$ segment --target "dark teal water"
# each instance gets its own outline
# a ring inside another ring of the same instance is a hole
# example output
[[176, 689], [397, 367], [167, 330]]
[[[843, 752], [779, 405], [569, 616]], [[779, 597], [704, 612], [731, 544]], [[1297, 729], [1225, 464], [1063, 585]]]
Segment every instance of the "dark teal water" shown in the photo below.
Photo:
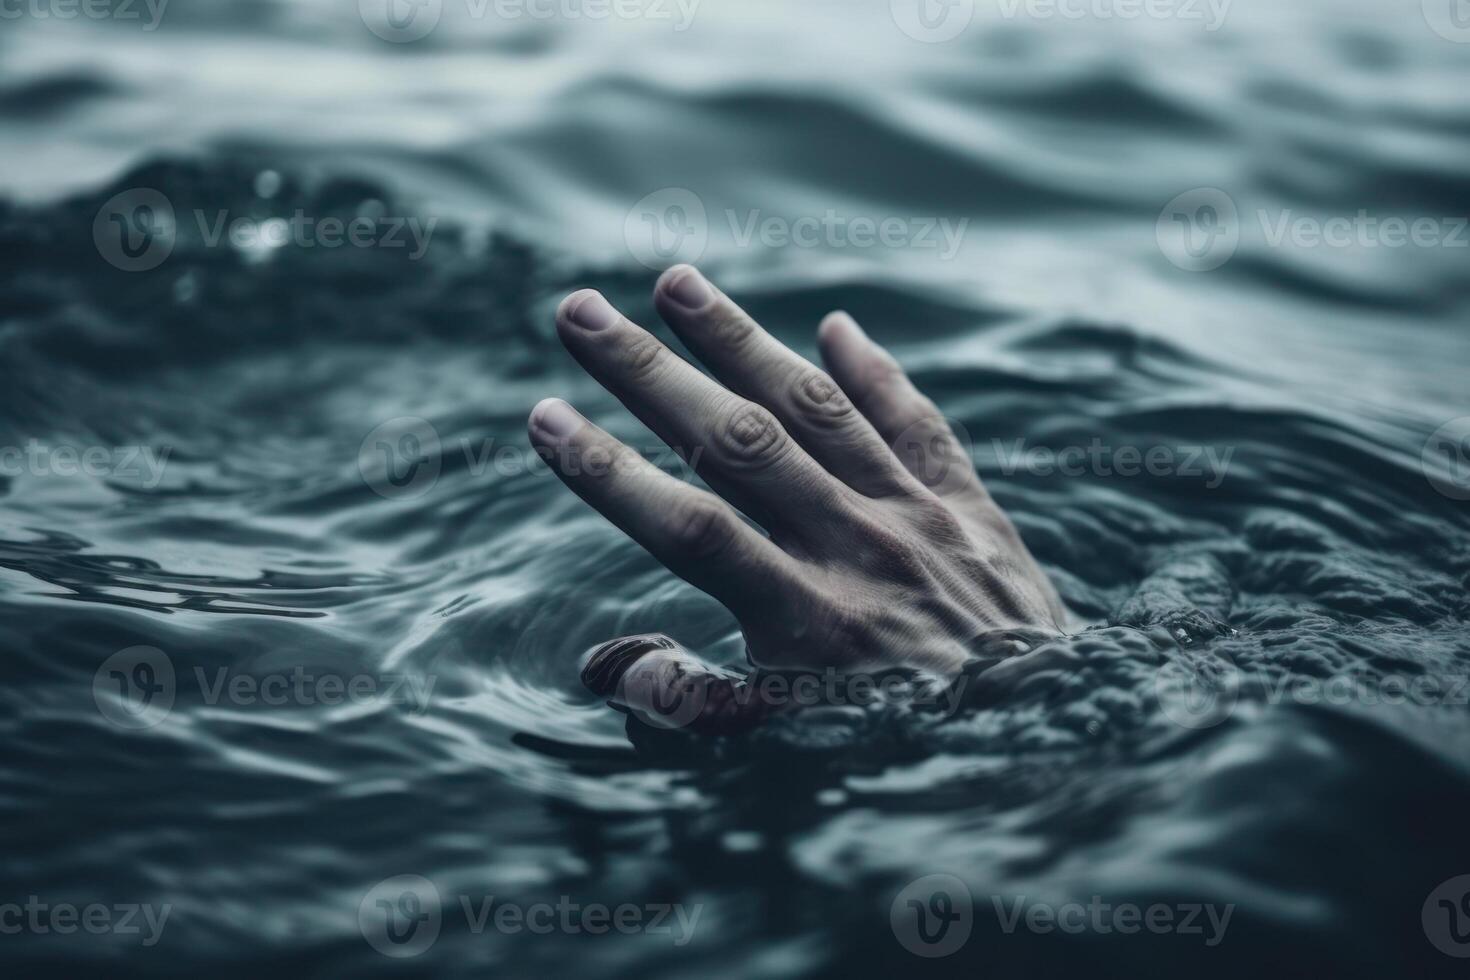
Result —
[[[6, 975], [852, 976], [926, 971], [968, 976], [1459, 975], [1468, 873], [1470, 587], [1470, 331], [1470, 183], [1470, 47], [1433, 30], [1434, 3], [1235, 2], [1216, 31], [1192, 20], [1009, 17], [988, 3], [953, 40], [928, 44], [901, 31], [885, 3], [703, 2], [691, 23], [478, 17], [448, 0], [435, 32], [411, 44], [381, 41], [349, 3], [177, 3], [158, 23], [10, 18], [0, 28], [0, 643], [0, 927]], [[577, 657], [602, 639], [658, 629], [725, 664], [744, 661], [738, 630], [719, 606], [671, 577], [527, 458], [523, 418], [539, 397], [558, 393], [634, 444], [653, 444], [558, 348], [549, 313], [569, 288], [594, 285], [650, 325], [652, 265], [693, 258], [781, 337], [808, 354], [822, 313], [850, 309], [968, 433], [979, 468], [1090, 633], [1058, 645], [1058, 666], [997, 700], [940, 717], [844, 712], [786, 722], [740, 745], [646, 738], [580, 688]], [[621, 932], [479, 928], [471, 911], [494, 904], [677, 905], [694, 923]], [[1006, 927], [1012, 909], [1076, 904], [1230, 908], [1227, 928], [1214, 930]], [[968, 942], [945, 958], [917, 958], [903, 944], [902, 890], [934, 873], [971, 896]], [[161, 931], [12, 929], [3, 904], [168, 908]], [[270, 238], [299, 212], [312, 222], [367, 217], [365, 247]], [[393, 914], [437, 909], [438, 938], [384, 946], [382, 896]], [[1421, 241], [1391, 245], [1387, 219], [1424, 220]], [[862, 221], [896, 221], [889, 242], [864, 244]]]

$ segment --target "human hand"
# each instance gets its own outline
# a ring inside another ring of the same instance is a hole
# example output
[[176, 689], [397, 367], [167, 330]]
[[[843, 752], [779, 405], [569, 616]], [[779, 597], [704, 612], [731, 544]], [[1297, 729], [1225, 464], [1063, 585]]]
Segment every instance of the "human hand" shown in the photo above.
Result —
[[[559, 337], [578, 362], [655, 433], [693, 464], [713, 494], [663, 472], [557, 399], [540, 401], [529, 418], [529, 438], [568, 486], [677, 574], [724, 604], [739, 621], [753, 665], [770, 670], [874, 671], [904, 666], [951, 676], [965, 665], [975, 636], [1013, 628], [1058, 635], [1067, 616], [1055, 590], [976, 475], [969, 457], [932, 401], [917, 391], [895, 360], [843, 312], [827, 316], [817, 334], [827, 375], [775, 339], [690, 266], [666, 271], [654, 290], [659, 314], [722, 384], [711, 379], [588, 289], [569, 295], [556, 314]], [[625, 638], [594, 650], [583, 677], [596, 691], [630, 701], [630, 683], [651, 694], [709, 671], [668, 641]]]

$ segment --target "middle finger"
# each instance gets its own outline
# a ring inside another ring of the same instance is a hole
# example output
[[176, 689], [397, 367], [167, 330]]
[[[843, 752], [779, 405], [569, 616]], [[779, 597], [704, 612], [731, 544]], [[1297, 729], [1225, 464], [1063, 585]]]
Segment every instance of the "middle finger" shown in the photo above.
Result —
[[567, 298], [558, 311], [557, 324], [561, 340], [581, 365], [644, 423], [690, 462], [715, 490], [776, 534], [782, 530], [806, 533], [835, 510], [845, 489], [792, 440], [770, 412], [720, 386], [612, 307], [600, 293], [584, 289]]

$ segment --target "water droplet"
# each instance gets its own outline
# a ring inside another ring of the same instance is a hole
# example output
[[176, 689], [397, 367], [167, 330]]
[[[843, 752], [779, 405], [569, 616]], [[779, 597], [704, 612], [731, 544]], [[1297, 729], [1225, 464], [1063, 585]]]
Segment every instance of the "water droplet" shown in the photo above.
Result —
[[173, 299], [176, 304], [183, 305], [193, 302], [198, 293], [198, 281], [195, 272], [191, 271], [179, 277], [173, 284]]
[[733, 853], [750, 853], [760, 850], [764, 843], [763, 838], [759, 833], [751, 831], [731, 831], [724, 834], [721, 841], [723, 848]]
[[273, 198], [280, 190], [282, 183], [281, 175], [276, 170], [266, 169], [256, 175], [254, 182], [254, 189], [257, 196], [264, 199]]

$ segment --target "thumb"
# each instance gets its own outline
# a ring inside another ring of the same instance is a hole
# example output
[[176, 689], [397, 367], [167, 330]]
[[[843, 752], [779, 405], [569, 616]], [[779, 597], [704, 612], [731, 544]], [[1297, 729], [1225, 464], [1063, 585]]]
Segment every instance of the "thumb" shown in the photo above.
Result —
[[772, 710], [752, 696], [755, 692], [742, 678], [704, 663], [671, 638], [661, 634], [644, 634], [611, 640], [592, 649], [584, 656], [581, 678], [590, 690], [652, 727], [667, 730], [680, 730], [702, 735], [735, 735], [756, 727]]

